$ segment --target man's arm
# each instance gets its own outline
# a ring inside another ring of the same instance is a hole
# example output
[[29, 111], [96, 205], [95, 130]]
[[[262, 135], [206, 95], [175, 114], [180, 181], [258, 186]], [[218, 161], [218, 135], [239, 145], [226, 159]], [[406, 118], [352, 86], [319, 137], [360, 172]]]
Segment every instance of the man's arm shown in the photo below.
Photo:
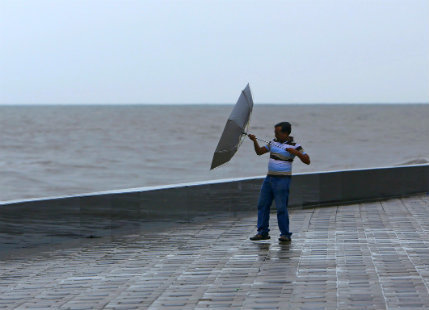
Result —
[[261, 155], [265, 153], [270, 152], [264, 147], [260, 147], [255, 136], [251, 134], [248, 135], [248, 136], [254, 143], [254, 148], [257, 155]]

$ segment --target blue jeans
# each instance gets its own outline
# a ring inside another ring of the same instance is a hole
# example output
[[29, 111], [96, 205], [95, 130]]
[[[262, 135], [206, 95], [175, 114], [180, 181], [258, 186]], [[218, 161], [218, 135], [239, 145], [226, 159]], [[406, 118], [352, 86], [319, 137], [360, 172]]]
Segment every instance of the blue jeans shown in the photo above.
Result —
[[292, 234], [289, 230], [289, 217], [287, 208], [288, 204], [289, 189], [291, 180], [291, 176], [282, 176], [280, 177], [267, 175], [263, 182], [260, 192], [260, 196], [258, 202], [258, 215], [257, 226], [259, 234], [268, 234], [270, 230], [269, 226], [270, 207], [274, 198], [277, 210], [277, 216], [278, 224], [281, 235], [291, 236]]

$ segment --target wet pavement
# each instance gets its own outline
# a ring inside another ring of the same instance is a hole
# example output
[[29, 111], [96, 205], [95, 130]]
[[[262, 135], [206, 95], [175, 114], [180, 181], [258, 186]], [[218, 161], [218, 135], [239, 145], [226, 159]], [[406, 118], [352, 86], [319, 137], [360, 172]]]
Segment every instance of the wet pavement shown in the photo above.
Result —
[[157, 232], [141, 232], [83, 243], [73, 248], [50, 249], [30, 255], [14, 256], [0, 262], [0, 309], [267, 309], [429, 309], [429, 195], [418, 195], [412, 197], [367, 203], [319, 208], [290, 210], [291, 230], [294, 234], [292, 243], [280, 243], [277, 239], [279, 235], [275, 213], [271, 213], [271, 240], [253, 242], [248, 239], [256, 232], [256, 212], [218, 215], [181, 223], [170, 229]]

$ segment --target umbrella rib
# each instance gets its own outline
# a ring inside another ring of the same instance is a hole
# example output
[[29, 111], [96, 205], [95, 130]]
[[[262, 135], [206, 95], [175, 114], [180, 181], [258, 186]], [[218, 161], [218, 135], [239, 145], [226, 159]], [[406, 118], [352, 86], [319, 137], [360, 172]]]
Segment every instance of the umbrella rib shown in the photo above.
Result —
[[246, 99], [247, 105], [248, 103], [249, 109], [251, 107], [249, 103], [250, 101], [246, 94], [245, 93], [243, 89], [242, 92], [242, 93]]

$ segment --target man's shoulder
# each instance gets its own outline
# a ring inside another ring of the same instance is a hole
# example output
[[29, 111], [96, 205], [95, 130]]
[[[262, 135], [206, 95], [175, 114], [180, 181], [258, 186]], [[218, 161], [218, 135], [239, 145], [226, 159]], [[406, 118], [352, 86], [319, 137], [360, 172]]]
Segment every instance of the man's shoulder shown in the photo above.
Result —
[[301, 143], [298, 141], [294, 140], [290, 142], [288, 142], [288, 144], [293, 146], [296, 147], [302, 147]]
[[279, 145], [277, 146], [283, 145], [287, 147], [292, 147], [297, 149], [301, 149], [303, 148], [300, 142], [294, 141], [296, 140], [291, 141], [287, 141], [283, 142], [283, 143], [279, 141], [275, 138], [269, 141], [269, 145], [270, 144], [274, 143], [274, 145]]
[[297, 142], [293, 147], [294, 149], [302, 153], [302, 154], [306, 154], [306, 153], [303, 147], [300, 143]]
[[302, 145], [298, 142], [294, 141], [293, 143], [289, 143], [289, 146], [287, 147], [293, 148], [298, 151], [304, 154], [305, 154], [305, 151]]

